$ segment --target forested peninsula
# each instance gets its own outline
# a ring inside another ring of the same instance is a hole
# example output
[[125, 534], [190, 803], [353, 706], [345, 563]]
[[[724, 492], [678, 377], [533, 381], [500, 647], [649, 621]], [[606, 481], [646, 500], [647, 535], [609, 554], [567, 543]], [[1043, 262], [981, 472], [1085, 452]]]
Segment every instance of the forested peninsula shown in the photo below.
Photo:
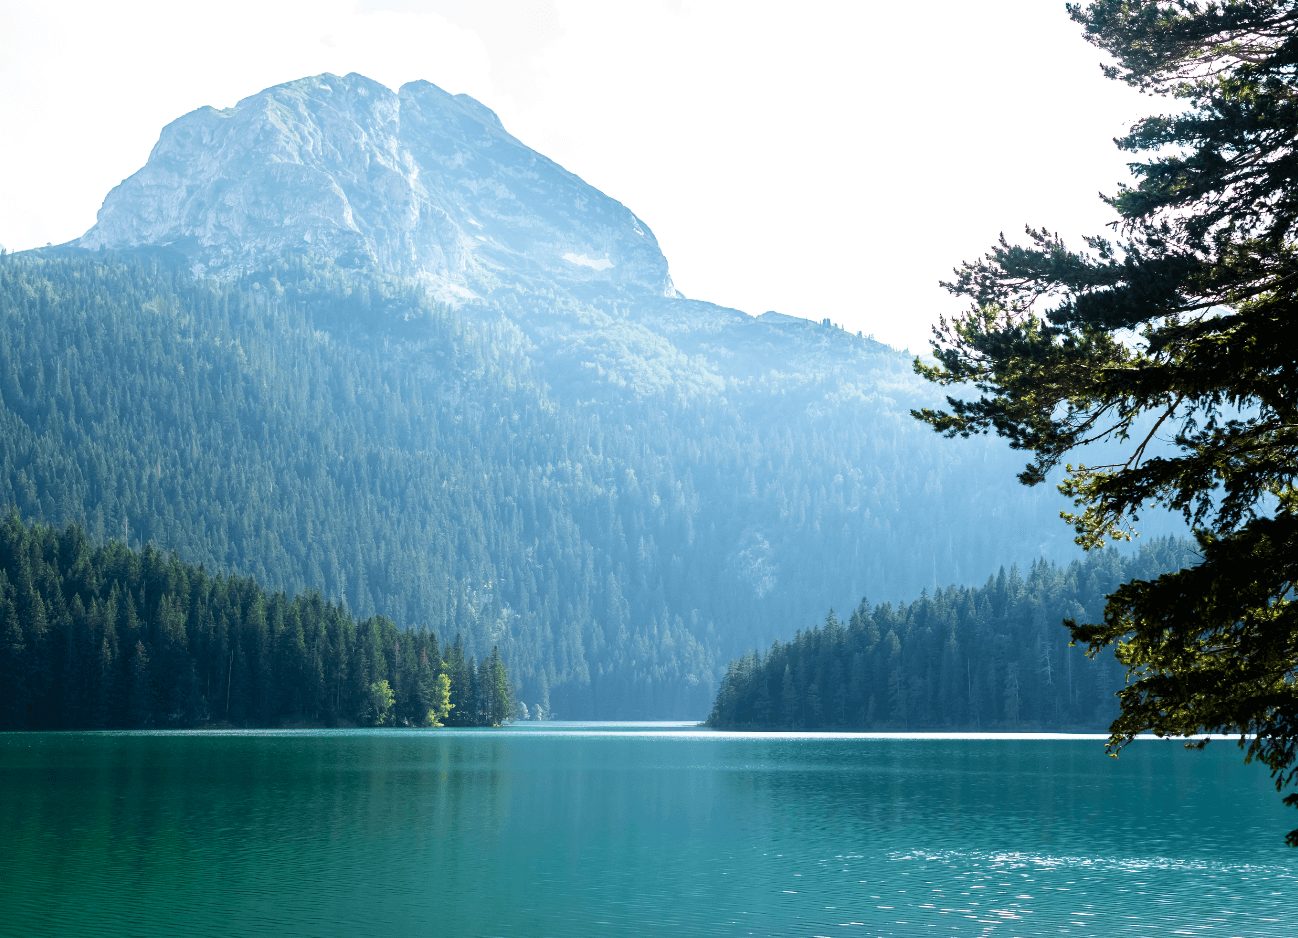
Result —
[[1109, 592], [1132, 578], [1154, 578], [1165, 571], [1191, 566], [1199, 560], [1192, 541], [1164, 537], [1148, 544], [1135, 557], [1107, 549], [1063, 567], [1044, 561], [1034, 562], [1025, 578], [1014, 567], [977, 588], [953, 586], [901, 605], [860, 603], [844, 624], [831, 609], [822, 627], [799, 631], [790, 643], [775, 642], [764, 656], [756, 650], [730, 663], [707, 723], [714, 728], [753, 730], [916, 731], [1043, 731], [1106, 732], [1120, 709], [1115, 693], [1122, 687], [1126, 669], [1112, 654], [1088, 658], [1081, 647], [1071, 646], [1061, 619], [1098, 620]]
[[460, 636], [444, 644], [428, 629], [404, 629], [380, 615], [359, 619], [310, 590], [293, 597], [261, 588], [251, 577], [216, 576], [147, 545], [138, 552], [113, 539], [95, 547], [81, 527], [26, 526], [14, 509], [0, 525], [0, 729], [146, 728], [227, 725], [244, 727], [317, 726], [479, 726], [500, 724], [515, 715], [510, 682], [498, 649], [479, 662], [466, 657]]

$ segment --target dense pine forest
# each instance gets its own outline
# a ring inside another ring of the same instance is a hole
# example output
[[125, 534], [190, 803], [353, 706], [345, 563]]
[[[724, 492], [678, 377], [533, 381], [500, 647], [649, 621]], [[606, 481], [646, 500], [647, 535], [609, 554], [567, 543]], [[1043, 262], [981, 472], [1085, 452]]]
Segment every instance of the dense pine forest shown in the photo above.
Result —
[[13, 510], [0, 526], [0, 729], [188, 727], [215, 724], [269, 727], [288, 725], [497, 725], [516, 715], [507, 673], [497, 648], [480, 662], [465, 658], [461, 637], [442, 645], [429, 630], [399, 629], [382, 615], [359, 620], [312, 591], [290, 599], [282, 592], [269, 592], [247, 577], [215, 576], [148, 546], [137, 552], [114, 540], [95, 548], [80, 527], [25, 526]]
[[1033, 564], [1025, 578], [1014, 568], [1001, 572], [980, 588], [949, 587], [907, 604], [872, 606], [864, 598], [844, 624], [831, 609], [822, 627], [799, 631], [790, 643], [775, 642], [764, 656], [754, 651], [730, 663], [707, 724], [717, 728], [888, 731], [1106, 731], [1119, 710], [1115, 692], [1123, 686], [1125, 670], [1110, 653], [1090, 660], [1080, 647], [1070, 647], [1070, 637], [1060, 620], [1098, 621], [1108, 593], [1123, 582], [1193, 565], [1198, 559], [1191, 541], [1164, 537], [1146, 546], [1133, 558], [1109, 549], [1063, 567], [1043, 561]]
[[[595, 692], [613, 709], [625, 696], [656, 712], [704, 711], [712, 696], [714, 663], [679, 618], [641, 593], [634, 622], [622, 593], [639, 582], [592, 548], [573, 513], [579, 499], [588, 523], [606, 526], [634, 558], [656, 531], [688, 525], [683, 508], [695, 496], [687, 484], [649, 472], [619, 472], [621, 484], [660, 493], [658, 516], [623, 534], [632, 517], [593, 483], [600, 457], [567, 455], [579, 436], [593, 448], [639, 449], [628, 437], [600, 440], [597, 420], [575, 425], [543, 397], [514, 335], [468, 326], [415, 290], [376, 278], [359, 284], [332, 279], [307, 265], [270, 275], [236, 285], [196, 280], [153, 261], [34, 261], [11, 257], [0, 263], [0, 503], [13, 502], [27, 522], [82, 524], [95, 544], [115, 537], [140, 550], [148, 543], [217, 572], [245, 575], [291, 596], [311, 589], [366, 620], [378, 614], [401, 623], [425, 623], [439, 635], [462, 634], [466, 655], [484, 657], [498, 645], [533, 710], [573, 713], [577, 702], [562, 694], [551, 704], [550, 684], [580, 687], [587, 709]], [[613, 668], [624, 672], [613, 690], [600, 685]]]
[[[462, 638], [465, 655], [481, 659], [499, 647], [521, 698], [534, 711], [563, 718], [702, 718], [709, 711], [726, 659], [812, 621], [807, 611], [869, 594], [906, 598], [937, 582], [981, 580], [999, 563], [1052, 551], [1051, 537], [1068, 542], [1045, 493], [1015, 484], [1016, 457], [998, 443], [938, 440], [908, 417], [919, 390], [906, 356], [857, 337], [801, 321], [748, 322], [753, 336], [710, 335], [708, 353], [743, 363], [729, 377], [657, 340], [625, 315], [581, 307], [568, 297], [509, 293], [469, 312], [449, 308], [410, 283], [309, 258], [278, 259], [236, 281], [197, 280], [162, 257], [81, 253], [0, 257], [0, 505], [15, 504], [26, 523], [81, 524], [92, 542], [154, 547], [216, 573], [243, 575], [290, 597], [312, 590], [365, 621], [377, 615]], [[580, 319], [587, 332], [563, 331]]]

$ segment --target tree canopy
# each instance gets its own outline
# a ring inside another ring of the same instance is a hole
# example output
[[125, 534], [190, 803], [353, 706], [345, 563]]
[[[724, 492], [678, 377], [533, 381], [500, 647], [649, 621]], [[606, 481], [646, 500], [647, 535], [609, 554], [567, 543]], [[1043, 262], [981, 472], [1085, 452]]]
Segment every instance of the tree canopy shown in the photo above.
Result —
[[[1247, 757], [1267, 764], [1280, 791], [1296, 777], [1298, 623], [1292, 603], [1297, 541], [1298, 357], [1293, 352], [1298, 175], [1298, 3], [1267, 0], [1224, 2], [1101, 0], [1068, 8], [1088, 40], [1112, 56], [1104, 74], [1178, 104], [1168, 112], [1138, 120], [1116, 144], [1133, 155], [1133, 181], [1104, 199], [1116, 212], [1112, 235], [1089, 237], [1078, 251], [1046, 229], [1028, 228], [1026, 246], [1001, 239], [983, 259], [960, 266], [945, 288], [972, 301], [968, 312], [935, 328], [935, 366], [916, 361], [917, 372], [942, 385], [971, 384], [981, 396], [913, 413], [949, 437], [995, 432], [1034, 456], [1019, 478], [1034, 485], [1064, 463], [1062, 488], [1080, 510], [1065, 514], [1087, 549], [1129, 535], [1142, 507], [1159, 504], [1180, 512], [1196, 529], [1203, 561], [1191, 569], [1126, 584], [1110, 595], [1101, 624], [1066, 623], [1092, 655], [1112, 645], [1129, 672], [1109, 745], [1114, 753], [1140, 732], [1186, 736], [1204, 732], [1239, 733]], [[1064, 464], [1066, 456], [1100, 440], [1122, 447], [1119, 462]]]
[[0, 729], [168, 728], [226, 724], [240, 726], [325, 725], [416, 726], [490, 726], [508, 721], [517, 705], [498, 647], [479, 662], [467, 655], [461, 636], [442, 644], [429, 629], [403, 629], [379, 614], [358, 620], [344, 606], [327, 602], [312, 590], [293, 597], [261, 588], [252, 578], [215, 575], [148, 546], [137, 552], [114, 540], [95, 547], [80, 526], [25, 525], [13, 509], [0, 522]]
[[1161, 538], [1146, 544], [1136, 556], [1125, 556], [1112, 549], [1094, 552], [1064, 567], [1039, 560], [1022, 576], [1016, 566], [989, 579], [984, 586], [937, 589], [910, 603], [870, 605], [864, 598], [843, 622], [831, 610], [822, 628], [799, 630], [791, 642], [775, 641], [764, 656], [755, 650], [729, 663], [707, 724], [722, 729], [868, 731], [1015, 731], [1094, 732], [1110, 724], [1119, 709], [1113, 693], [1122, 686], [1123, 668], [1111, 655], [1090, 661], [1057, 625], [1062, 617], [1099, 615], [1107, 595], [1127, 579], [1152, 576], [1187, 563], [1195, 545], [1185, 539]]

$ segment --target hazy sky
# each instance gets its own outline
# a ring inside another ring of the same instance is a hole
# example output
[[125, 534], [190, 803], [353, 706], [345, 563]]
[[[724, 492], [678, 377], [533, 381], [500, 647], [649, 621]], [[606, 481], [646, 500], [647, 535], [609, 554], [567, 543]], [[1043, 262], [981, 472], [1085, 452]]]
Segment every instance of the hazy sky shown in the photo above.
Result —
[[770, 309], [816, 319], [826, 317], [899, 346], [923, 349], [931, 321], [958, 307], [936, 284], [961, 260], [983, 253], [1001, 230], [1016, 236], [1028, 222], [1072, 235], [1099, 230], [1112, 216], [1096, 196], [1127, 176], [1124, 159], [1111, 142], [1135, 118], [1167, 107], [1101, 77], [1101, 53], [1085, 43], [1058, 0], [936, 0], [930, 3], [643, 0], [225, 0], [221, 3], [0, 1], [0, 242], [12, 250], [69, 240], [89, 228], [107, 190], [142, 166], [164, 123], [201, 105], [225, 107], [267, 86], [318, 72], [359, 72], [392, 86], [421, 77], [496, 109], [508, 131], [626, 205], [653, 227], [683, 293], [757, 313]]

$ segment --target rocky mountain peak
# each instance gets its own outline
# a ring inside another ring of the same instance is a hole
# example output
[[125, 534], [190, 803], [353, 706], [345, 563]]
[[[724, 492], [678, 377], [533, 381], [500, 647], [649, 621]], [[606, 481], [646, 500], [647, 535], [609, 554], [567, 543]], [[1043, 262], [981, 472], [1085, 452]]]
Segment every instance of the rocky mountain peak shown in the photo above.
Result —
[[93, 226], [77, 243], [88, 249], [168, 246], [185, 254], [196, 273], [232, 277], [267, 257], [305, 249], [347, 266], [376, 265], [392, 274], [421, 279], [445, 296], [469, 296], [508, 280], [549, 281], [589, 289], [610, 288], [658, 297], [675, 295], [667, 263], [649, 227], [622, 205], [511, 136], [493, 111], [466, 94], [453, 95], [426, 81], [409, 82], [396, 92], [357, 73], [342, 76], [323, 74], [271, 87], [226, 109], [198, 108], [165, 127], [145, 166], [109, 193]]

